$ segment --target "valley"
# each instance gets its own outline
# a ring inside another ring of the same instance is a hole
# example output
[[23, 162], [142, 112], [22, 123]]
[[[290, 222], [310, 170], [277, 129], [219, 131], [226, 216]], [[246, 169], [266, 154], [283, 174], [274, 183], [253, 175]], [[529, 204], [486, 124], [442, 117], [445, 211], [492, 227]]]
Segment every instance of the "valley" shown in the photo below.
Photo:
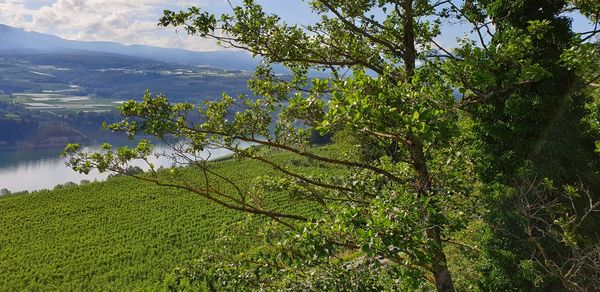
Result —
[[55, 53], [0, 51], [0, 102], [5, 102], [24, 105], [31, 109], [40, 109], [57, 111], [68, 110], [101, 111], [114, 108], [124, 100], [140, 98], [146, 90], [156, 93], [162, 93], [176, 101], [185, 101], [197, 103], [207, 99], [216, 99], [225, 91], [235, 94], [248, 93], [245, 85], [251, 74], [243, 71], [218, 69], [202, 66], [181, 65], [128, 56], [88, 51], [75, 51]]
[[158, 61], [132, 56], [101, 52], [76, 50], [53, 52], [26, 49], [24, 50], [0, 50], [0, 149], [9, 149], [62, 148], [69, 142], [83, 143], [89, 145], [103, 141], [117, 141], [119, 145], [126, 143], [125, 137], [117, 137], [101, 129], [102, 122], [114, 122], [121, 119], [117, 109], [126, 100], [140, 100], [146, 90], [167, 96], [172, 102], [188, 102], [201, 105], [204, 101], [218, 99], [224, 91], [233, 94], [248, 94], [247, 82], [251, 75], [246, 71], [221, 69], [198, 65], [185, 65]]

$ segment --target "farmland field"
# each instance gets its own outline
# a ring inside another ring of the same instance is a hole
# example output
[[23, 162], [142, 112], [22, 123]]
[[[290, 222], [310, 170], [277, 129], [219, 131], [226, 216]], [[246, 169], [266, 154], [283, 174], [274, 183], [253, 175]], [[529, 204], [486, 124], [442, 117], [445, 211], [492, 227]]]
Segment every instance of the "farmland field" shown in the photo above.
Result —
[[[193, 194], [166, 188], [161, 188], [127, 177], [115, 177], [105, 182], [58, 188], [54, 190], [0, 197], [0, 276], [0, 290], [64, 290], [157, 290], [162, 288], [164, 278], [175, 269], [197, 258], [207, 250], [214, 250], [225, 253], [248, 252], [261, 238], [257, 236], [269, 221], [257, 216], [249, 216], [229, 210], [204, 200]], [[213, 170], [223, 174], [231, 175], [246, 187], [250, 187], [257, 176], [273, 176], [277, 173], [270, 168], [253, 161], [243, 160], [233, 160], [212, 163]], [[309, 203], [293, 197], [286, 191], [265, 194], [263, 204], [305, 214], [313, 209]], [[337, 169], [327, 169], [323, 166], [291, 158], [288, 154], [276, 153], [271, 156], [278, 162], [293, 168], [302, 169], [306, 174], [319, 175], [337, 173]], [[197, 176], [192, 169], [183, 169], [181, 175], [193, 182]], [[228, 191], [227, 186], [222, 185], [223, 190]]]
[[146, 90], [167, 95], [171, 100], [198, 102], [205, 100], [219, 98], [224, 91], [232, 94], [249, 93], [246, 84], [251, 75], [246, 72], [196, 66], [173, 64], [125, 56], [84, 52], [72, 55], [58, 54], [50, 54], [14, 53], [0, 52], [0, 96], [0, 102], [19, 103], [30, 108], [57, 111], [100, 111], [115, 107], [114, 102], [140, 98]]
[[[110, 100], [99, 98], [93, 95], [82, 96], [78, 95], [69, 95], [62, 93], [15, 93], [10, 96], [5, 95], [0, 97], [0, 102], [11, 103], [25, 106], [26, 109], [40, 110], [44, 110], [56, 112], [73, 111], [96, 112], [102, 112], [115, 109], [124, 101], [116, 100]], [[76, 94], [78, 92], [68, 92]]]

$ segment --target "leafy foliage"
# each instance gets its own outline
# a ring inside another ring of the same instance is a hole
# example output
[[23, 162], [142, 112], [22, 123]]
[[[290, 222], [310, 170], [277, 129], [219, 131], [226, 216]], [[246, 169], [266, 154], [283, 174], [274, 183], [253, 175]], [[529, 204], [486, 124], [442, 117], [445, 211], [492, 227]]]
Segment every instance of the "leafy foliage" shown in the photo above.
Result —
[[[141, 102], [129, 101], [120, 108], [126, 119], [108, 127], [132, 136], [145, 133], [165, 140], [198, 171], [198, 178], [174, 182], [156, 172], [136, 177], [166, 187], [186, 190], [225, 207], [270, 218], [290, 229], [285, 238], [270, 245], [268, 251], [213, 266], [215, 270], [199, 271], [193, 268], [174, 275], [168, 285], [193, 285], [196, 279], [208, 288], [327, 288], [324, 283], [342, 269], [341, 278], [365, 287], [378, 287], [384, 278], [399, 289], [434, 288], [440, 291], [453, 291], [456, 284], [449, 269], [449, 261], [474, 263], [476, 276], [457, 277], [460, 286], [492, 290], [548, 288], [558, 285], [577, 288], [531, 262], [532, 245], [522, 241], [524, 232], [512, 232], [516, 239], [507, 239], [501, 231], [514, 229], [526, 219], [526, 213], [514, 213], [520, 172], [529, 172], [571, 186], [579, 179], [590, 186], [591, 198], [597, 197], [598, 157], [593, 154], [592, 144], [598, 137], [593, 84], [598, 79], [594, 57], [598, 44], [590, 41], [600, 30], [576, 34], [572, 31], [565, 10], [578, 10], [592, 18], [590, 3], [534, 0], [506, 1], [355, 1], [315, 0], [308, 3], [321, 20], [307, 26], [290, 25], [276, 15], [267, 14], [255, 1], [246, 0], [229, 14], [216, 16], [194, 7], [178, 12], [166, 11], [160, 25], [183, 27], [188, 33], [217, 40], [225, 46], [242, 49], [265, 58], [248, 85], [256, 98], [223, 94], [223, 98], [200, 105], [188, 103], [170, 103], [165, 96], [146, 93]], [[226, 176], [215, 175], [206, 159], [198, 158], [199, 151], [216, 147], [231, 149], [236, 155], [260, 162], [282, 174], [282, 178], [262, 178], [260, 187], [245, 189]], [[151, 156], [151, 145], [143, 141], [138, 147], [114, 149], [108, 144], [101, 153], [84, 153], [74, 144], [64, 150], [71, 166], [82, 173], [95, 169], [125, 173], [128, 161]], [[266, 193], [287, 189], [297, 197], [310, 199], [315, 205], [314, 213], [289, 212], [261, 204]], [[457, 20], [472, 25], [474, 38], [461, 39], [459, 48], [450, 51], [436, 42], [444, 32], [442, 23]], [[353, 138], [345, 143], [346, 156], [310, 148], [309, 138], [315, 131]], [[337, 170], [320, 176], [273, 160], [267, 153], [281, 150], [305, 163]], [[352, 266], [358, 261], [337, 261], [340, 254], [357, 252], [365, 258], [356, 270], [340, 268]], [[562, 246], [529, 237], [537, 244], [564, 254], [573, 251], [570, 245]], [[282, 64], [290, 69], [292, 77], [283, 79], [272, 72], [271, 64]], [[312, 69], [326, 72], [328, 77], [315, 79], [307, 73]], [[210, 183], [213, 179], [233, 187], [227, 192]], [[484, 235], [477, 240], [464, 234], [470, 231]], [[382, 271], [382, 279], [367, 275]], [[363, 149], [346, 151], [358, 143]], [[397, 275], [396, 281], [387, 278], [388, 273]], [[375, 261], [386, 262], [381, 266], [369, 264]], [[456, 88], [461, 95], [458, 99], [453, 95]], [[199, 113], [199, 121], [189, 118]]]

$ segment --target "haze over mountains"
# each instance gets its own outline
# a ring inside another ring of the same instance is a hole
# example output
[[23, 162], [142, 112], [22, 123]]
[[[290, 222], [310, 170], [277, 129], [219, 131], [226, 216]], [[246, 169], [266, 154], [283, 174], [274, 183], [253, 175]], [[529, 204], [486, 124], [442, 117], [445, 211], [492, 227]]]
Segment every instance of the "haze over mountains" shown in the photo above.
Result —
[[259, 61], [245, 52], [235, 51], [219, 51], [203, 52], [169, 48], [163, 48], [141, 45], [125, 45], [114, 42], [94, 41], [76, 41], [68, 40], [52, 35], [34, 32], [29, 32], [22, 29], [11, 27], [6, 25], [0, 24], [0, 54], [10, 51], [32, 51], [46, 53], [63, 53], [73, 51], [89, 51], [124, 55], [150, 59], [158, 61], [188, 65], [201, 65], [218, 68], [240, 70], [253, 70]]

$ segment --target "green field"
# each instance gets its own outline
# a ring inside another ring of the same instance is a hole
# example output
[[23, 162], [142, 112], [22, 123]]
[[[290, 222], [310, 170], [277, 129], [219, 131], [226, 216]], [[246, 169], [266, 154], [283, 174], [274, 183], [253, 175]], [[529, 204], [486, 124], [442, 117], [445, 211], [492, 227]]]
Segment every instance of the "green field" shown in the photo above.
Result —
[[[193, 194], [158, 187], [127, 177], [114, 177], [106, 182], [89, 184], [27, 194], [0, 197], [0, 279], [0, 291], [35, 290], [156, 290], [162, 288], [165, 276], [175, 269], [197, 258], [207, 249], [231, 253], [246, 251], [256, 244], [257, 237], [235, 234], [236, 226], [245, 226], [246, 230], [259, 231], [269, 220], [232, 211], [206, 201]], [[257, 162], [245, 160], [232, 160], [212, 164], [213, 169], [223, 174], [232, 175], [247, 186], [253, 184], [250, 178], [264, 175], [274, 175], [275, 171]], [[265, 205], [306, 213], [312, 209], [306, 200], [300, 203], [287, 192], [269, 194], [264, 201]], [[314, 175], [341, 171], [331, 169], [277, 152], [272, 157], [280, 162]], [[190, 169], [184, 169], [181, 174], [192, 180], [199, 175]], [[220, 239], [225, 233], [233, 236], [225, 246]]]

